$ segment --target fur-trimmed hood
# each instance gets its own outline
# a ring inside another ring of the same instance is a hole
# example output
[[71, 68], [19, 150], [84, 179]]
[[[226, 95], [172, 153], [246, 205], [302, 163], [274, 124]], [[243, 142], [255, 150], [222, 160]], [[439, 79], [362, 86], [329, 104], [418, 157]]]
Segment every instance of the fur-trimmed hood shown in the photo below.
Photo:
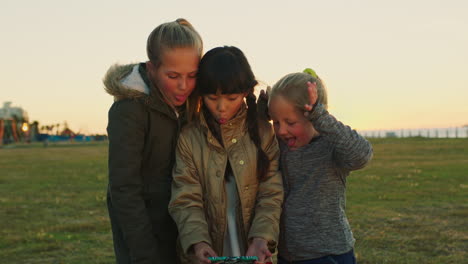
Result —
[[161, 92], [158, 89], [151, 85], [147, 77], [146, 68], [144, 63], [134, 64], [120, 65], [116, 64], [110, 67], [103, 79], [104, 87], [105, 91], [114, 97], [114, 101], [118, 101], [124, 99], [137, 99], [142, 101], [149, 107], [164, 113], [168, 115], [172, 118], [177, 119], [177, 115], [176, 110], [163, 101]]
[[150, 89], [148, 85], [144, 80], [139, 71], [140, 65], [138, 64], [119, 65], [115, 64], [109, 68], [103, 80], [106, 92], [113, 96], [116, 101], [126, 98], [133, 99], [145, 97], [148, 97], [150, 93]]

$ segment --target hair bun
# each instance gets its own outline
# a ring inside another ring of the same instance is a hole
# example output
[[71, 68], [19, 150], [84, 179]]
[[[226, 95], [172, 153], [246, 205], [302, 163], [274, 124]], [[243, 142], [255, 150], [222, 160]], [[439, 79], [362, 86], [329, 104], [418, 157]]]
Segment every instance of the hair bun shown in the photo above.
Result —
[[318, 79], [318, 76], [314, 70], [310, 68], [307, 68], [303, 70], [303, 73], [306, 73], [310, 75], [316, 79]]
[[187, 26], [191, 28], [193, 27], [192, 25], [189, 21], [184, 18], [179, 18], [175, 21], [179, 24], [183, 26]]

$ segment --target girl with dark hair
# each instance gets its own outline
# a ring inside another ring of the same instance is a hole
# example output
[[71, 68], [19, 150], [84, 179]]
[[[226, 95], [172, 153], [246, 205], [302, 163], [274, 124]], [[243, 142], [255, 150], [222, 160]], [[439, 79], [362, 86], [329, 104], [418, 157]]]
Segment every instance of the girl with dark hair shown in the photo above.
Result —
[[[186, 126], [181, 133], [176, 151], [176, 164], [173, 171], [172, 195], [169, 210], [178, 227], [183, 257], [192, 253], [197, 263], [210, 263], [208, 257], [223, 256], [257, 256], [260, 262], [270, 258], [276, 247], [279, 229], [279, 220], [283, 198], [281, 175], [278, 170], [279, 147], [270, 123], [264, 120], [258, 120], [254, 92], [257, 82], [245, 56], [237, 47], [225, 47], [214, 48], [204, 55], [198, 69], [196, 89], [202, 99], [198, 121]], [[182, 259], [182, 263], [187, 263], [187, 259]]]

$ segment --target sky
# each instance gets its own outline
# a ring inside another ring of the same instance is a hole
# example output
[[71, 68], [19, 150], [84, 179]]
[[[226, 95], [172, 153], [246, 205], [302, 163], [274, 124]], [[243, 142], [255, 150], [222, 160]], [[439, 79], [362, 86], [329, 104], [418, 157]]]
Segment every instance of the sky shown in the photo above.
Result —
[[313, 68], [326, 84], [329, 97], [329, 112], [339, 120], [357, 130], [398, 129], [463, 126], [468, 124], [468, 0], [341, 0], [255, 1], [249, 0], [227, 1], [156, 1], [84, 0], [78, 1], [60, 0], [0, 0], [0, 107], [7, 101], [27, 111], [31, 122], [36, 121], [43, 125], [67, 122], [72, 131], [89, 134], [106, 134], [108, 110], [114, 99], [103, 90], [102, 79], [108, 68], [115, 63], [124, 64], [146, 61], [146, 37], [158, 25], [181, 17], [187, 19], [203, 37], [205, 52], [217, 46], [229, 45], [238, 47], [245, 53], [258, 80], [264, 85], [272, 85], [286, 74], [301, 71], [307, 67]]

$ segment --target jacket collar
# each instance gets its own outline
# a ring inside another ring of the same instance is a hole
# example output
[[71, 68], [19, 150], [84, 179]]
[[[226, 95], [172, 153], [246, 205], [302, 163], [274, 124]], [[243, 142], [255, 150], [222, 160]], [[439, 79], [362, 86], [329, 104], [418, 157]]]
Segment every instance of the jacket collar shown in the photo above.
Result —
[[204, 111], [200, 111], [200, 124], [206, 135], [209, 143], [216, 147], [226, 149], [231, 145], [239, 140], [239, 137], [246, 133], [247, 129], [246, 123], [247, 113], [247, 108], [244, 102], [238, 113], [230, 120], [224, 124], [220, 125], [216, 123], [211, 125], [219, 126], [219, 130], [221, 134], [222, 143], [218, 142], [218, 141], [211, 131], [205, 115]]

